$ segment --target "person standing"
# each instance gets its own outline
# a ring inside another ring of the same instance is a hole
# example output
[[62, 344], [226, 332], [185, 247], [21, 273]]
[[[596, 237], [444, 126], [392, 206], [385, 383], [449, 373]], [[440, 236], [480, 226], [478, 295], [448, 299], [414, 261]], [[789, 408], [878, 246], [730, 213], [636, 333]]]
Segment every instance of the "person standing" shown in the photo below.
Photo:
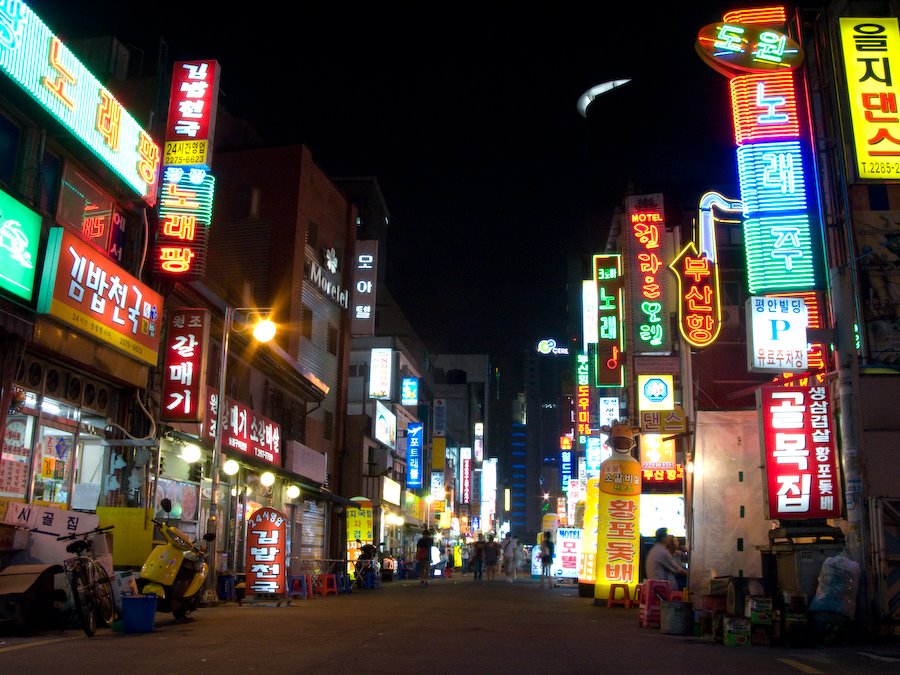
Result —
[[416, 560], [419, 566], [420, 585], [428, 585], [428, 578], [431, 573], [431, 551], [434, 546], [434, 541], [430, 529], [425, 527], [421, 536], [417, 543], [416, 552]]
[[472, 545], [463, 539], [460, 545], [460, 554], [462, 566], [461, 573], [464, 577], [468, 572], [470, 568], [471, 551]]
[[550, 531], [544, 531], [540, 552], [541, 570], [542, 568], [540, 585], [542, 589], [546, 580], [549, 587], [552, 587], [552, 577], [551, 573], [553, 560], [555, 556], [555, 546], [552, 540]]
[[488, 581], [493, 581], [495, 577], [502, 551], [499, 543], [494, 540], [494, 535], [489, 533], [487, 542], [485, 546], [485, 554], [484, 563], [487, 574]]
[[507, 533], [507, 538], [503, 546], [504, 565], [508, 582], [513, 583], [517, 577], [517, 569], [520, 558], [519, 542], [518, 537], [514, 537]]
[[485, 561], [485, 550], [486, 546], [483, 533], [478, 533], [476, 541], [472, 545], [472, 549], [470, 561], [471, 568], [473, 573], [473, 577], [476, 582], [481, 582], [482, 578]]
[[647, 578], [651, 579], [668, 581], [670, 590], [679, 590], [678, 577], [686, 577], [687, 572], [674, 558], [670, 553], [666, 545], [668, 534], [667, 527], [657, 529], [654, 543], [647, 555], [646, 566]]

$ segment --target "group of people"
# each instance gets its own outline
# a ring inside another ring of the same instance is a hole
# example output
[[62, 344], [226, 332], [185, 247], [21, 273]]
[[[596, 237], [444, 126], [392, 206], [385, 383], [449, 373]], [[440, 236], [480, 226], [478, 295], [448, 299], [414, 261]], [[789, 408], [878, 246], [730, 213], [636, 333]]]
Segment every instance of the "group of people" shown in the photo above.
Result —
[[646, 564], [647, 578], [651, 579], [668, 581], [670, 590], [683, 590], [687, 576], [687, 569], [678, 560], [680, 552], [677, 538], [669, 534], [667, 528], [662, 527], [656, 530], [654, 543], [647, 555]]
[[468, 550], [464, 550], [464, 562], [463, 575], [471, 570], [475, 581], [482, 581], [486, 574], [488, 581], [493, 581], [500, 570], [504, 571], [509, 582], [516, 580], [518, 566], [524, 555], [518, 538], [508, 533], [501, 542], [497, 542], [493, 534], [488, 534], [486, 538], [483, 533], [479, 533], [476, 540], [468, 545]]

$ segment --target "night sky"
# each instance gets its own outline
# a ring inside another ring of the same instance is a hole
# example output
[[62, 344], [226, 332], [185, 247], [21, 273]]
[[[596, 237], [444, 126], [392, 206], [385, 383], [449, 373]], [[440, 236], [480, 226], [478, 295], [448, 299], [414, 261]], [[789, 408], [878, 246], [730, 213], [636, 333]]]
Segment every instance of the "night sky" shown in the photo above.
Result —
[[[772, 3], [667, 3], [667, 10], [649, 3], [625, 3], [630, 9], [575, 3], [539, 8], [510, 2], [387, 3], [302, 2], [291, 5], [290, 13], [252, 13], [266, 3], [241, 3], [237, 12], [220, 2], [32, 2], [28, 3], [63, 40], [109, 34], [142, 49], [146, 63], [155, 63], [162, 37], [169, 61], [215, 57], [222, 66], [220, 105], [259, 128], [272, 143], [305, 143], [329, 176], [377, 176], [392, 216], [388, 250], [387, 284], [432, 352], [516, 354], [543, 337], [564, 337], [566, 259], [603, 250], [612, 209], [620, 205], [629, 182], [637, 193], [664, 192], [666, 203], [692, 205], [707, 188], [738, 196], [727, 81], [702, 63], [693, 48], [698, 29], [719, 19], [725, 9]], [[575, 107], [580, 95], [595, 84], [627, 77], [633, 82], [595, 100], [583, 119]]]

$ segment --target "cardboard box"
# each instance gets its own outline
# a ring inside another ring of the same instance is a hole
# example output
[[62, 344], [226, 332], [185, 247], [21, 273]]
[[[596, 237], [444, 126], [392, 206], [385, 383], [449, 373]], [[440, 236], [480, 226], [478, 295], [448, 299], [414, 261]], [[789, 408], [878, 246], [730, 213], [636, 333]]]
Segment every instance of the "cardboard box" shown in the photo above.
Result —
[[742, 617], [725, 617], [723, 628], [723, 642], [725, 646], [749, 646], [751, 643], [750, 639], [751, 635], [751, 627], [749, 619]]
[[767, 625], [771, 625], [773, 621], [773, 603], [772, 599], [767, 597], [752, 596], [745, 599], [744, 616], [750, 619], [751, 624]]

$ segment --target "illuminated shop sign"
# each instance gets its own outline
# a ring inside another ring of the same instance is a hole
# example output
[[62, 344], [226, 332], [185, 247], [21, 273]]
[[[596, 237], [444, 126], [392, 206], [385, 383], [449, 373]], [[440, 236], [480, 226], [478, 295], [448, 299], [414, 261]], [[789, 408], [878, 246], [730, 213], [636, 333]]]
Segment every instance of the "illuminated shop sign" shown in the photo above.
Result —
[[746, 309], [748, 330], [747, 352], [748, 358], [748, 367], [751, 372], [804, 372], [808, 369], [807, 354], [807, 339], [808, 313], [806, 304], [801, 298], [791, 297], [754, 297], [747, 299]]
[[155, 202], [160, 153], [158, 145], [101, 83], [50, 30], [25, 2], [9, 2], [0, 7], [0, 68], [38, 103], [80, 140], [151, 207]]
[[[378, 242], [374, 240], [357, 240], [356, 245], [356, 251], [354, 259], [353, 282], [351, 324], [351, 335], [374, 335], [375, 324], [377, 262]], [[415, 405], [415, 403], [403, 403], [403, 405]]]
[[627, 583], [629, 593], [639, 581], [641, 472], [639, 462], [626, 453], [615, 452], [611, 458], [604, 461], [601, 467], [599, 480], [598, 521], [596, 555], [596, 572], [594, 598], [609, 598], [609, 586], [613, 583]]
[[592, 584], [596, 577], [596, 567], [598, 536], [598, 510], [600, 498], [599, 476], [587, 478], [584, 505], [582, 545], [579, 561], [578, 578], [579, 583]]
[[[757, 25], [723, 21], [705, 26], [699, 33], [696, 46], [701, 58], [709, 65], [727, 77], [737, 71], [757, 72], [762, 71], [788, 71], [796, 69], [803, 61], [804, 56], [799, 44], [783, 33], [772, 28]], [[768, 8], [756, 11], [756, 21], [766, 18], [761, 12], [771, 13], [773, 8]], [[773, 17], [777, 20], [777, 13], [773, 13]], [[743, 10], [748, 13], [755, 10]]]
[[564, 450], [560, 452], [560, 483], [562, 490], [567, 492], [569, 482], [573, 476], [574, 465], [573, 464], [573, 454], [571, 450]]
[[536, 348], [538, 352], [545, 355], [552, 354], [556, 355], [561, 354], [567, 355], [569, 351], [567, 347], [560, 347], [554, 338], [540, 340]]
[[598, 290], [595, 280], [582, 280], [582, 328], [584, 343], [583, 349], [587, 353], [589, 344], [596, 344], [598, 340]]
[[178, 61], [174, 65], [170, 95], [164, 154], [164, 165], [192, 166], [210, 170], [214, 143], [220, 71], [218, 62], [214, 60]]
[[446, 437], [446, 413], [447, 411], [445, 399], [434, 399], [433, 404], [433, 433], [434, 437]]
[[165, 364], [162, 373], [162, 400], [160, 406], [159, 420], [166, 422], [202, 422], [204, 418], [204, 390], [206, 379], [207, 349], [209, 344], [210, 319], [208, 310], [179, 308], [170, 311], [167, 326]]
[[595, 386], [624, 387], [624, 373], [623, 300], [622, 256], [618, 254], [598, 254], [593, 256], [593, 274], [597, 287], [597, 305], [598, 331], [595, 364]]
[[583, 447], [587, 439], [591, 434], [591, 396], [590, 373], [588, 356], [584, 354], [577, 354], [576, 359], [576, 386], [575, 415], [576, 427], [575, 431], [579, 443]]
[[757, 391], [758, 402], [762, 429], [769, 518], [780, 519], [841, 518], [841, 489], [832, 423], [833, 415], [827, 386], [807, 386], [786, 388], [765, 384]]
[[896, 181], [900, 173], [900, 115], [898, 109], [895, 78], [900, 71], [900, 34], [897, 17], [870, 18], [843, 17], [839, 18], [848, 99], [856, 161], [856, 172], [859, 179]]
[[473, 458], [476, 463], [481, 463], [484, 458], [484, 422], [476, 422], [474, 425], [474, 437]]
[[0, 288], [3, 292], [27, 303], [32, 301], [34, 291], [42, 220], [40, 215], [22, 204], [0, 189]]
[[380, 401], [376, 400], [375, 403], [374, 435], [375, 439], [392, 449], [396, 449], [396, 430], [397, 426], [396, 415]]
[[581, 555], [582, 528], [561, 528], [556, 529], [555, 557], [551, 571], [553, 578], [562, 578], [577, 579], [579, 559]]
[[341, 284], [342, 279], [338, 272], [339, 263], [335, 247], [322, 250], [322, 264], [315, 260], [307, 259], [305, 266], [305, 274], [311, 283], [318, 288], [320, 292], [332, 300], [335, 304], [346, 310], [349, 306], [349, 291], [343, 288]]
[[461, 498], [461, 503], [468, 504], [472, 502], [472, 449], [469, 447], [462, 447], [460, 450], [460, 470]]
[[666, 299], [665, 274], [666, 263], [665, 256], [665, 224], [663, 195], [657, 194], [626, 197], [626, 226], [625, 249], [628, 253], [627, 272], [630, 279], [631, 315], [634, 319], [633, 351], [640, 353], [671, 353], [671, 340], [669, 325], [669, 310]]
[[59, 224], [68, 225], [73, 231], [80, 232], [82, 238], [117, 262], [121, 262], [125, 238], [125, 218], [117, 208], [115, 200], [104, 190], [98, 187], [71, 165], [67, 163], [64, 169], [56, 215]]
[[284, 513], [270, 507], [263, 507], [254, 512], [247, 521], [246, 526], [247, 535], [246, 554], [246, 575], [245, 580], [246, 588], [254, 594], [266, 594], [283, 595], [286, 590], [286, 569], [285, 565], [288, 546], [286, 530], [287, 518]]
[[208, 237], [214, 196], [215, 178], [203, 169], [186, 169], [179, 167], [166, 167], [163, 175], [159, 209], [159, 228], [154, 249], [153, 270], [158, 274], [174, 276], [184, 280], [203, 278], [206, 272]]
[[638, 375], [637, 379], [638, 401], [639, 412], [650, 411], [668, 411], [673, 410], [675, 405], [674, 396], [674, 376], [670, 374], [649, 374], [645, 375]]
[[393, 379], [393, 351], [389, 348], [372, 348], [370, 353], [369, 384], [368, 398], [387, 400], [391, 398]]
[[416, 422], [410, 422], [407, 426], [407, 464], [408, 470], [406, 479], [408, 489], [420, 489], [423, 485], [423, 443], [424, 433], [422, 423]]
[[103, 341], [133, 358], [149, 365], [157, 365], [162, 319], [162, 296], [126, 272], [103, 254], [64, 228], [58, 227], [50, 229], [37, 309], [39, 313], [49, 314], [79, 331]]
[[[224, 424], [222, 432], [222, 447], [234, 450], [276, 466], [282, 466], [282, 439], [280, 425], [268, 419], [229, 397], [225, 397], [226, 409], [223, 416]], [[204, 425], [207, 430], [207, 438], [212, 444], [215, 440], [219, 398], [216, 388], [207, 386], [206, 391], [207, 400]]]
[[674, 470], [676, 465], [675, 458], [675, 443], [674, 439], [657, 434], [642, 434], [639, 438], [641, 469], [645, 472], [649, 470], [666, 469]]
[[403, 377], [401, 381], [401, 405], [406, 406], [414, 406], [418, 405], [418, 388], [419, 382], [417, 377]]

